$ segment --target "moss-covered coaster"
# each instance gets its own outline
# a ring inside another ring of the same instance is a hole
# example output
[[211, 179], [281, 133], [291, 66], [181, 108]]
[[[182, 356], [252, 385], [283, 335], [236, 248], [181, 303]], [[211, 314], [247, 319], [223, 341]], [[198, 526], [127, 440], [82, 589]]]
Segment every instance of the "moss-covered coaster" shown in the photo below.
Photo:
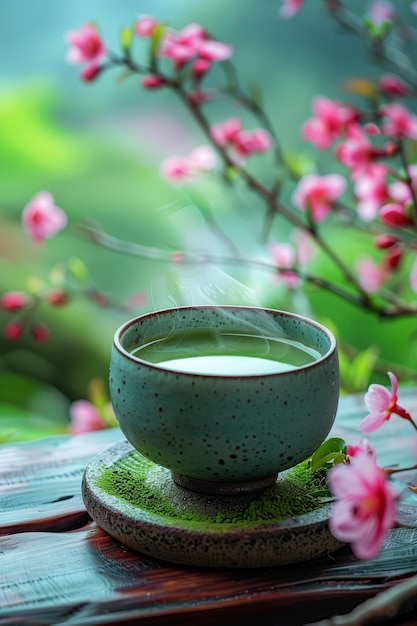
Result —
[[329, 505], [324, 503], [319, 494], [320, 490], [303, 464], [282, 474], [274, 485], [259, 493], [230, 496], [220, 496], [199, 494], [180, 487], [172, 480], [170, 471], [149, 461], [133, 449], [129, 443], [121, 442], [95, 457], [86, 470], [83, 479], [83, 496], [86, 508], [98, 525], [124, 544], [147, 555], [173, 562], [191, 565], [217, 567], [257, 567], [281, 565], [311, 559], [338, 548], [342, 545], [333, 538], [328, 529]]

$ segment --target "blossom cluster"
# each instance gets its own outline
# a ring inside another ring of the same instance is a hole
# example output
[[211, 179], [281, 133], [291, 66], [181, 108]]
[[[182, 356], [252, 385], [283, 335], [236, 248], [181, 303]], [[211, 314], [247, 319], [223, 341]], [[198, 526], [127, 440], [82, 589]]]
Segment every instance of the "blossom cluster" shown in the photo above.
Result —
[[[329, 489], [336, 499], [330, 522], [330, 529], [334, 536], [344, 542], [349, 542], [357, 558], [370, 559], [377, 555], [389, 530], [396, 525], [396, 508], [402, 494], [390, 482], [390, 478], [394, 473], [417, 468], [417, 464], [406, 468], [383, 468], [378, 464], [374, 448], [366, 438], [358, 444], [346, 446], [346, 459], [344, 463], [336, 465], [330, 470], [328, 475]], [[379, 384], [372, 384], [364, 398], [369, 414], [359, 423], [359, 429], [366, 434], [382, 427], [394, 414], [406, 420], [417, 430], [417, 426], [409, 412], [398, 403], [398, 380], [392, 372], [388, 372], [391, 385], [391, 391]], [[414, 487], [410, 486], [411, 490], [415, 491]]]
[[[0, 298], [0, 309], [10, 316], [2, 332], [8, 341], [18, 341], [27, 335], [40, 344], [50, 339], [50, 331], [47, 324], [38, 319], [39, 309], [45, 305], [57, 309], [69, 305], [77, 295], [83, 295], [97, 306], [127, 310], [143, 306], [147, 297], [142, 293], [134, 293], [124, 303], [115, 305], [107, 295], [97, 289], [89, 277], [88, 270], [80, 259], [71, 258], [66, 266], [62, 264], [51, 271], [53, 279], [46, 283], [40, 279], [33, 279], [27, 290], [18, 290], [6, 291]], [[55, 204], [55, 200], [51, 193], [44, 190], [35, 194], [23, 209], [21, 217], [22, 227], [36, 246], [42, 245], [50, 238], [55, 236], [68, 225], [67, 213]]]
[[[332, 149], [336, 161], [347, 171], [327, 174], [312, 172], [299, 177], [291, 196], [293, 208], [306, 214], [306, 221], [293, 215], [292, 222], [297, 228], [314, 234], [315, 244], [319, 239], [316, 226], [340, 210], [346, 198], [354, 202], [356, 215], [350, 217], [357, 227], [372, 233], [374, 253], [359, 256], [352, 274], [339, 265], [345, 276], [349, 276], [363, 302], [363, 293], [378, 294], [405, 266], [409, 274], [409, 287], [417, 293], [417, 246], [415, 242], [416, 214], [417, 164], [406, 160], [405, 142], [417, 139], [417, 118], [401, 100], [411, 95], [411, 90], [401, 78], [393, 74], [383, 74], [376, 84], [359, 80], [351, 89], [364, 96], [367, 106], [362, 109], [347, 103], [330, 100], [324, 96], [315, 97], [312, 104], [313, 116], [302, 125], [301, 136], [320, 151]], [[205, 88], [203, 81], [214, 64], [229, 60], [233, 54], [232, 46], [215, 40], [200, 24], [192, 23], [177, 31], [164, 25], [151, 16], [140, 16], [135, 23], [131, 33], [123, 42], [126, 58], [116, 58], [107, 48], [95, 26], [89, 23], [66, 35], [71, 46], [68, 55], [69, 62], [85, 64], [81, 76], [85, 80], [92, 80], [105, 68], [124, 63], [130, 71], [143, 74], [142, 85], [147, 89], [170, 87], [179, 92], [188, 105], [196, 110], [211, 143], [196, 148], [187, 155], [172, 155], [161, 164], [162, 175], [171, 181], [186, 183], [218, 167], [219, 160], [243, 174], [248, 157], [273, 151], [275, 144], [270, 128], [258, 127], [246, 129], [237, 115], [216, 122], [204, 117], [202, 106], [219, 96], [219, 90]], [[289, 253], [288, 242], [274, 242], [270, 247], [272, 264], [279, 260], [277, 278], [291, 288], [299, 286], [298, 259], [303, 255], [294, 249]], [[388, 2], [377, 1], [369, 4], [367, 18], [375, 28], [395, 20], [395, 8]], [[136, 65], [131, 56], [131, 35], [150, 41], [150, 66]], [[283, 2], [282, 13], [288, 17], [296, 14], [303, 6], [302, 0]], [[172, 65], [163, 71], [159, 62], [167, 58]], [[249, 176], [246, 181], [254, 188], [253, 179]]]
[[[372, 112], [372, 123], [353, 107], [318, 96], [313, 103], [314, 116], [305, 123], [302, 129], [303, 137], [321, 150], [327, 149], [336, 142], [335, 153], [336, 159], [348, 169], [349, 178], [352, 183], [358, 217], [366, 223], [378, 218], [380, 224], [390, 232], [381, 231], [374, 239], [375, 248], [386, 251], [381, 264], [373, 266], [374, 271], [366, 270], [363, 264], [358, 266], [364, 288], [370, 291], [376, 290], [385, 283], [399, 266], [406, 251], [412, 249], [414, 256], [414, 261], [410, 274], [410, 282], [412, 290], [417, 292], [417, 246], [403, 243], [396, 232], [415, 228], [415, 197], [417, 186], [417, 164], [409, 164], [403, 176], [382, 161], [398, 154], [405, 139], [417, 139], [417, 118], [403, 103], [395, 102], [379, 106]], [[316, 196], [320, 199], [324, 194], [320, 192], [317, 180], [307, 177], [299, 184], [304, 187], [307, 179], [313, 188], [309, 201], [309, 206], [314, 220], [319, 221], [324, 218], [331, 207], [331, 201], [326, 208], [314, 201]], [[407, 95], [407, 88], [399, 79], [384, 75], [379, 87], [381, 93], [390, 96]], [[335, 200], [340, 196], [345, 187], [345, 178], [335, 173], [332, 177]], [[295, 194], [294, 204], [302, 205]], [[372, 142], [376, 137], [378, 144]]]

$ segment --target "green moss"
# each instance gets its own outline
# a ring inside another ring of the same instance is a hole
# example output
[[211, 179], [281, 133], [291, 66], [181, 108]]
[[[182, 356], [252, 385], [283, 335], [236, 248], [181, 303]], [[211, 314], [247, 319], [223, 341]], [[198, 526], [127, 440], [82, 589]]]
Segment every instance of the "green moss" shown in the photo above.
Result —
[[102, 471], [97, 480], [97, 486], [109, 495], [115, 496], [118, 500], [153, 515], [164, 517], [164, 523], [184, 522], [214, 525], [220, 529], [223, 525], [256, 526], [266, 522], [283, 520], [318, 509], [322, 504], [322, 477], [312, 477], [307, 462], [299, 465], [280, 476], [275, 484], [261, 492], [230, 497], [218, 496], [203, 496], [180, 488], [172, 481], [169, 471], [156, 465], [136, 452], [132, 452]]

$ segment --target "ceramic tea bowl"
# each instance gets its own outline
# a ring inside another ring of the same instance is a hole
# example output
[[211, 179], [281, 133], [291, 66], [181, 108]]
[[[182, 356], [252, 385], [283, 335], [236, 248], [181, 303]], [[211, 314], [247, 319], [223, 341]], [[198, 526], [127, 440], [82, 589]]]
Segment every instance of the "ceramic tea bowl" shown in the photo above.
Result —
[[[122, 431], [132, 446], [151, 461], [170, 470], [175, 481], [182, 486], [200, 492], [225, 494], [255, 491], [275, 482], [278, 474], [309, 457], [326, 438], [334, 422], [339, 396], [339, 374], [336, 341], [331, 332], [317, 322], [289, 312], [251, 307], [202, 305], [173, 308], [149, 313], [126, 322], [115, 333], [110, 366], [110, 394], [115, 414]], [[194, 339], [204, 338], [205, 354], [222, 356], [209, 371], [198, 365], [188, 371], [177, 370], [168, 359], [172, 358], [166, 345], [178, 347], [176, 363], [181, 363], [193, 345]], [[307, 351], [306, 363], [281, 365], [281, 341], [288, 352], [300, 346]], [[245, 353], [248, 336], [251, 343], [255, 337], [256, 355], [262, 345], [262, 359], [242, 359], [240, 353]], [[231, 361], [222, 361], [230, 336], [233, 340]], [[269, 361], [271, 350], [279, 342], [278, 356]], [[187, 350], [182, 352], [183, 337], [187, 337]], [[148, 357], [147, 345], [153, 350], [152, 362]]]

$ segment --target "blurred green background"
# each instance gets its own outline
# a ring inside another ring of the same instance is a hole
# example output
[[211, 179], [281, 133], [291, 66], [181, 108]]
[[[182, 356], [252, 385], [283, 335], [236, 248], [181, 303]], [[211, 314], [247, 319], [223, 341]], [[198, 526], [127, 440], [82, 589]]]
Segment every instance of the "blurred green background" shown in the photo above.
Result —
[[[64, 34], [90, 20], [97, 22], [108, 47], [117, 48], [120, 29], [131, 24], [139, 14], [151, 14], [179, 29], [191, 21], [203, 24], [217, 39], [232, 44], [242, 86], [260, 85], [265, 107], [287, 152], [301, 152], [325, 167], [327, 159], [300, 140], [299, 127], [311, 113], [311, 99], [317, 94], [344, 99], [343, 78], [352, 77], [376, 78], [381, 71], [369, 62], [364, 42], [337, 30], [320, 9], [320, 2], [308, 2], [296, 19], [284, 20], [278, 16], [279, 0], [180, 1], [76, 0], [69, 2], [16, 0], [0, 3], [0, 294], [11, 289], [25, 291], [34, 280], [51, 283], [51, 268], [75, 258], [86, 267], [96, 288], [120, 303], [136, 292], [147, 295], [145, 304], [128, 312], [78, 299], [58, 311], [44, 306], [38, 317], [51, 328], [51, 340], [43, 345], [27, 338], [11, 343], [0, 337], [0, 440], [29, 438], [67, 430], [69, 405], [76, 399], [87, 397], [89, 384], [95, 377], [106, 383], [113, 332], [127, 317], [166, 306], [201, 300], [208, 284], [217, 286], [213, 298], [224, 292], [224, 299], [291, 309], [311, 316], [331, 326], [342, 344], [352, 345], [354, 351], [343, 358], [344, 391], [363, 390], [371, 379], [381, 379], [373, 370], [376, 360], [383, 370], [385, 362], [412, 382], [416, 366], [415, 320], [381, 321], [325, 293], [309, 289], [291, 294], [274, 283], [271, 276], [243, 268], [192, 268], [180, 273], [178, 268], [107, 251], [81, 238], [75, 226], [86, 219], [99, 222], [107, 233], [133, 242], [170, 249], [186, 247], [224, 251], [221, 244], [207, 229], [189, 194], [199, 193], [224, 227], [246, 252], [259, 254], [263, 210], [254, 196], [241, 187], [234, 192], [211, 178], [192, 190], [182, 190], [161, 180], [159, 165], [166, 156], [185, 153], [206, 140], [179, 102], [166, 91], [143, 92], [136, 77], [120, 84], [114, 71], [87, 85], [79, 80], [79, 67], [66, 64]], [[36, 246], [22, 230], [20, 222], [23, 207], [36, 192], [48, 189], [70, 218], [68, 228], [43, 246]], [[212, 107], [213, 122], [237, 112], [223, 101]], [[351, 243], [341, 232], [339, 240], [353, 259], [362, 242]], [[267, 158], [256, 157], [253, 165], [268, 176]], [[11, 315], [0, 312], [0, 328], [4, 327]], [[287, 232], [277, 229], [276, 238], [282, 241]], [[363, 2], [351, 2], [352, 7], [363, 8]], [[139, 54], [143, 43], [135, 43]], [[356, 367], [351, 366], [357, 352]]]

